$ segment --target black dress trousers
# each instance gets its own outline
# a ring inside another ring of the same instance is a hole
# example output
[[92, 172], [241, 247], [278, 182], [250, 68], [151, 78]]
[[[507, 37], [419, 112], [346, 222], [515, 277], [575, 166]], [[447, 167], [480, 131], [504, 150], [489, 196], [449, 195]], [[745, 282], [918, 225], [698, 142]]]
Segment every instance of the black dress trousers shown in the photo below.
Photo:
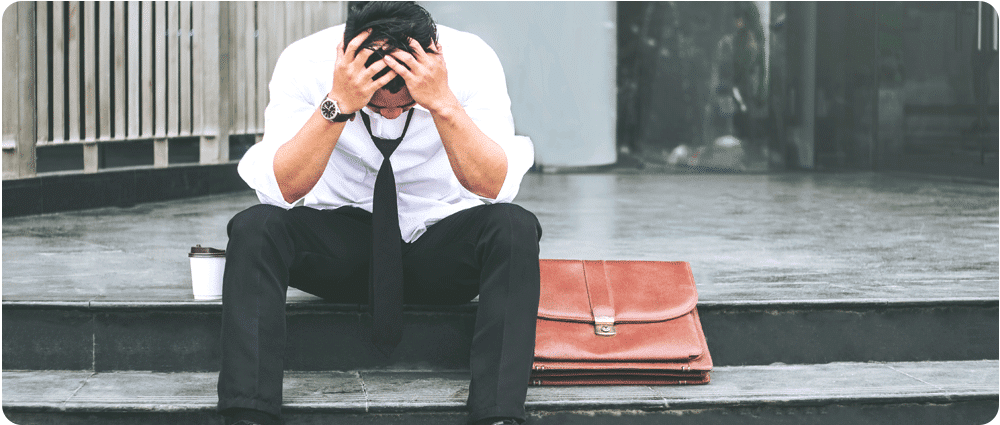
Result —
[[[262, 203], [239, 213], [228, 223], [229, 240], [223, 290], [222, 363], [218, 386], [220, 412], [232, 408], [250, 408], [280, 416], [286, 333], [285, 322], [285, 298], [289, 285], [333, 302], [365, 304], [368, 299], [368, 279], [371, 251], [371, 213], [350, 206], [328, 211], [299, 206], [288, 210]], [[404, 302], [418, 304], [457, 304], [480, 296], [470, 356], [471, 382], [468, 403], [470, 422], [492, 417], [525, 417], [524, 406], [533, 355], [539, 292], [539, 240], [542, 230], [535, 216], [518, 205], [503, 203], [473, 207], [456, 213], [432, 225], [413, 243], [403, 243]]]

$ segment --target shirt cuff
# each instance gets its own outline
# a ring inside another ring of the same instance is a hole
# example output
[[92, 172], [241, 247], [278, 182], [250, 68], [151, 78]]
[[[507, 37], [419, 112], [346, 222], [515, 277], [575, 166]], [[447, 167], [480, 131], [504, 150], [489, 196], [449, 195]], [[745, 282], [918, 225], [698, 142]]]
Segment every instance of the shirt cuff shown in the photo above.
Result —
[[275, 154], [280, 145], [263, 141], [251, 147], [240, 161], [238, 167], [238, 172], [241, 177], [249, 186], [255, 190], [261, 203], [278, 206], [285, 209], [289, 209], [302, 202], [301, 198], [292, 203], [286, 202], [282, 195], [275, 176], [273, 163]]

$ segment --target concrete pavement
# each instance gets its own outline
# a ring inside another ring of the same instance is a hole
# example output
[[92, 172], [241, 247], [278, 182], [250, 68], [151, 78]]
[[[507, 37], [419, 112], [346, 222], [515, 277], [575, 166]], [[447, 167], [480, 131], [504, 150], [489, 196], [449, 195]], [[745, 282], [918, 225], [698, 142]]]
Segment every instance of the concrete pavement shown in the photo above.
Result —
[[[981, 299], [998, 297], [998, 190], [995, 186], [937, 181], [874, 173], [690, 174], [607, 173], [603, 174], [528, 174], [515, 201], [537, 214], [542, 225], [541, 257], [691, 261], [702, 302], [813, 301], [862, 300], [881, 301]], [[233, 214], [257, 202], [251, 191], [223, 195], [140, 205], [129, 208], [111, 208], [4, 219], [3, 224], [3, 299], [7, 301], [116, 302], [121, 301], [192, 302], [187, 252], [192, 245], [226, 247], [226, 224]], [[291, 290], [290, 300], [307, 300], [313, 297]]]

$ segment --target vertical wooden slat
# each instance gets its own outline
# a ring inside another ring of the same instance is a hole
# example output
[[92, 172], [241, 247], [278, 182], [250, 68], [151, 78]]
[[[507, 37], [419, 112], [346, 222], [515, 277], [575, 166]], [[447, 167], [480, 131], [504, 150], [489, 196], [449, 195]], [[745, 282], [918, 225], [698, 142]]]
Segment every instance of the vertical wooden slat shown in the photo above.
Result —
[[90, 141], [96, 140], [97, 116], [96, 44], [95, 40], [96, 4], [92, 1], [84, 1], [83, 6], [83, 29], [80, 39], [83, 46], [84, 115], [83, 139]]
[[312, 30], [308, 33], [311, 34], [320, 31], [328, 27], [331, 18], [330, 14], [332, 10], [332, 4], [325, 1], [317, 1], [313, 7], [313, 11], [311, 16], [313, 21]]
[[209, 31], [206, 15], [208, 9], [203, 2], [192, 3], [191, 57], [192, 61], [192, 82], [192, 93], [196, 94], [192, 104], [192, 135], [204, 135], [205, 116], [203, 100], [207, 97], [205, 72], [207, 68], [206, 64], [207, 52], [207, 35]]
[[302, 5], [301, 2], [284, 2], [286, 8], [285, 25], [286, 33], [285, 31], [286, 44], [290, 44], [300, 38], [300, 30], [302, 25], [301, 12]]
[[150, 137], [153, 133], [154, 106], [153, 65], [154, 52], [153, 25], [152, 1], [141, 1], [141, 19], [140, 23], [141, 31], [140, 53], [141, 59], [140, 67], [141, 79], [140, 95], [141, 99], [140, 114], [141, 137]]
[[313, 33], [320, 31], [331, 26], [333, 21], [336, 17], [335, 11], [336, 11], [335, 3], [324, 1], [318, 2], [316, 7], [318, 8], [314, 16], [314, 24]]
[[154, 23], [153, 38], [154, 56], [153, 74], [154, 100], [154, 134], [158, 137], [166, 136], [167, 98], [167, 80], [166, 71], [168, 67], [166, 47], [167, 35], [166, 30], [167, 24], [166, 1], [159, 0], [154, 3]]
[[37, 3], [26, 2], [18, 4], [18, 20], [19, 43], [18, 49], [20, 54], [18, 60], [19, 68], [18, 72], [19, 86], [18, 108], [19, 124], [17, 147], [19, 175], [24, 178], [36, 175], [36, 152], [35, 148], [37, 143], [36, 126], [37, 113], [35, 96], [36, 72], [35, 74], [36, 62], [33, 54], [36, 50], [36, 20], [35, 15]]
[[287, 43], [290, 43], [294, 36], [293, 32], [294, 30], [291, 20], [293, 4], [293, 2], [282, 2], [279, 7], [283, 8], [284, 12], [283, 17], [284, 19], [280, 27], [283, 31], [283, 37]]
[[271, 15], [273, 8], [273, 2], [257, 2], [256, 23], [257, 30], [256, 45], [257, 58], [256, 69], [256, 85], [257, 99], [255, 129], [255, 133], [262, 133], [264, 128], [263, 122], [264, 114], [267, 103], [267, 88], [269, 72], [268, 68], [270, 60], [270, 53], [268, 48], [271, 36], [269, 32], [270, 28], [268, 24], [268, 19]]
[[245, 123], [245, 133], [249, 134], [256, 133], [257, 98], [256, 91], [256, 58], [257, 54], [256, 43], [256, 31], [255, 14], [256, 4], [253, 2], [246, 2], [244, 10], [245, 14], [243, 17], [246, 42], [242, 56], [245, 62], [245, 73], [242, 79], [246, 88], [244, 99], [240, 100], [240, 103], [245, 105], [246, 114]]
[[328, 28], [333, 17], [332, 14], [334, 10], [334, 4], [326, 1], [318, 1], [316, 8], [316, 17], [314, 17], [314, 31], [309, 34], [311, 34], [322, 30]]
[[295, 36], [295, 40], [301, 39], [303, 34], [307, 33], [310, 29], [311, 21], [308, 17], [307, 2], [293, 1], [295, 14], [294, 14], [296, 27], [294, 31]]
[[335, 18], [335, 3], [324, 1], [319, 1], [312, 4], [312, 10], [310, 15], [312, 20], [312, 29], [305, 35], [309, 35], [327, 28], [331, 25], [332, 19]]
[[106, 1], [98, 2], [98, 12], [100, 19], [98, 56], [99, 80], [98, 139], [107, 140], [111, 138], [111, 106], [112, 102], [111, 91], [112, 76], [111, 69], [112, 64], [111, 25], [111, 3]]
[[230, 80], [233, 84], [233, 97], [231, 101], [233, 109], [233, 126], [231, 130], [233, 134], [246, 134], [246, 78], [247, 73], [246, 62], [243, 58], [247, 53], [245, 32], [246, 23], [245, 18], [247, 2], [236, 2], [231, 4], [235, 12], [232, 16], [233, 27], [232, 36], [235, 42], [230, 52], [230, 58], [233, 65]]
[[141, 3], [137, 1], [128, 1], [127, 6], [128, 21], [127, 26], [127, 50], [128, 84], [127, 88], [128, 108], [128, 116], [127, 121], [129, 138], [137, 138], [140, 133], [140, 112], [142, 87], [140, 76], [141, 61], [139, 40], [140, 32]]
[[68, 100], [69, 133], [68, 140], [73, 141], [80, 141], [80, 136], [82, 117], [81, 112], [80, 47], [80, 27], [79, 22], [81, 10], [79, 2], [73, 1], [68, 4], [68, 12], [69, 24], [67, 28], [68, 70], [67, 80]]
[[283, 2], [271, 2], [271, 10], [274, 14], [268, 20], [269, 30], [269, 34], [271, 41], [268, 46], [269, 51], [268, 82], [273, 74], [273, 71], [280, 54], [289, 43], [286, 36], [284, 29], [286, 18], [286, 8]]
[[[300, 21], [300, 25], [302, 30], [302, 34], [311, 34], [314, 28], [314, 24], [313, 7], [317, 2], [301, 2], [302, 20]], [[301, 36], [298, 38], [302, 38]]]
[[179, 134], [186, 135], [191, 134], [191, 105], [191, 98], [192, 94], [191, 85], [191, 1], [182, 1], [180, 4], [180, 38], [179, 53], [180, 57], [179, 84], [180, 88], [179, 103]]
[[195, 36], [192, 41], [192, 49], [198, 54], [194, 56], [195, 68], [193, 75], [195, 81], [194, 94], [201, 99], [195, 103], [197, 111], [194, 116], [200, 136], [200, 164], [212, 164], [228, 161], [229, 109], [229, 73], [230, 3], [210, 2], [195, 2]]
[[308, 25], [305, 8], [307, 2], [295, 2], [296, 17], [296, 25], [297, 27], [295, 32], [296, 36], [294, 42], [302, 38], [307, 34], [307, 30], [306, 26]]
[[52, 52], [52, 91], [53, 95], [52, 112], [52, 142], [62, 142], [67, 138], [65, 121], [67, 105], [65, 100], [66, 88], [65, 56], [66, 52], [64, 19], [66, 3], [60, 2], [53, 3], [52, 18], [53, 23], [52, 32], [53, 41]]
[[113, 74], [115, 82], [113, 90], [114, 94], [114, 138], [124, 138], [126, 133], [126, 115], [127, 101], [126, 90], [127, 70], [125, 66], [126, 52], [126, 23], [125, 2], [116, 0], [113, 4], [114, 17], [115, 25], [113, 30], [114, 46], [113, 50], [114, 60]]
[[328, 10], [328, 3], [323, 1], [318, 1], [316, 2], [309, 2], [308, 7], [309, 8], [306, 13], [306, 19], [310, 20], [310, 25], [305, 35], [307, 36], [326, 28], [326, 23], [330, 17], [327, 16]]
[[36, 8], [36, 65], [36, 93], [37, 127], [36, 136], [38, 141], [46, 142], [51, 139], [49, 132], [49, 114], [51, 109], [48, 97], [51, 89], [48, 82], [49, 68], [48, 37], [49, 30], [48, 19], [48, 3], [37, 3]]
[[346, 22], [347, 11], [348, 3], [341, 1], [336, 1], [334, 7], [333, 20], [331, 21], [331, 25], [337, 25]]
[[180, 108], [179, 93], [179, 74], [180, 68], [178, 51], [180, 38], [179, 17], [179, 4], [176, 2], [166, 2], [167, 12], [167, 22], [166, 26], [167, 42], [167, 59], [164, 64], [167, 68], [167, 121], [166, 130], [168, 136], [176, 136], [179, 132], [179, 114]]
[[20, 97], [19, 70], [19, 53], [18, 26], [19, 10], [23, 4], [14, 4], [9, 6], [2, 16], [2, 59], [2, 112], [2, 150], [3, 180], [21, 178], [19, 147], [18, 143], [19, 130], [19, 110], [18, 106]]

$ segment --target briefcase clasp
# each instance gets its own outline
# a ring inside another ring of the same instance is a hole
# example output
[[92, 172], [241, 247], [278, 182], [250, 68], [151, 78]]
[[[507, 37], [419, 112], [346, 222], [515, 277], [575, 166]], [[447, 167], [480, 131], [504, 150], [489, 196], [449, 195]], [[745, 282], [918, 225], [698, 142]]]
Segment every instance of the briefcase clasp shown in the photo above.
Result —
[[616, 335], [616, 328], [614, 324], [614, 318], [607, 316], [600, 316], [595, 318], [595, 334], [599, 336], [612, 337]]

